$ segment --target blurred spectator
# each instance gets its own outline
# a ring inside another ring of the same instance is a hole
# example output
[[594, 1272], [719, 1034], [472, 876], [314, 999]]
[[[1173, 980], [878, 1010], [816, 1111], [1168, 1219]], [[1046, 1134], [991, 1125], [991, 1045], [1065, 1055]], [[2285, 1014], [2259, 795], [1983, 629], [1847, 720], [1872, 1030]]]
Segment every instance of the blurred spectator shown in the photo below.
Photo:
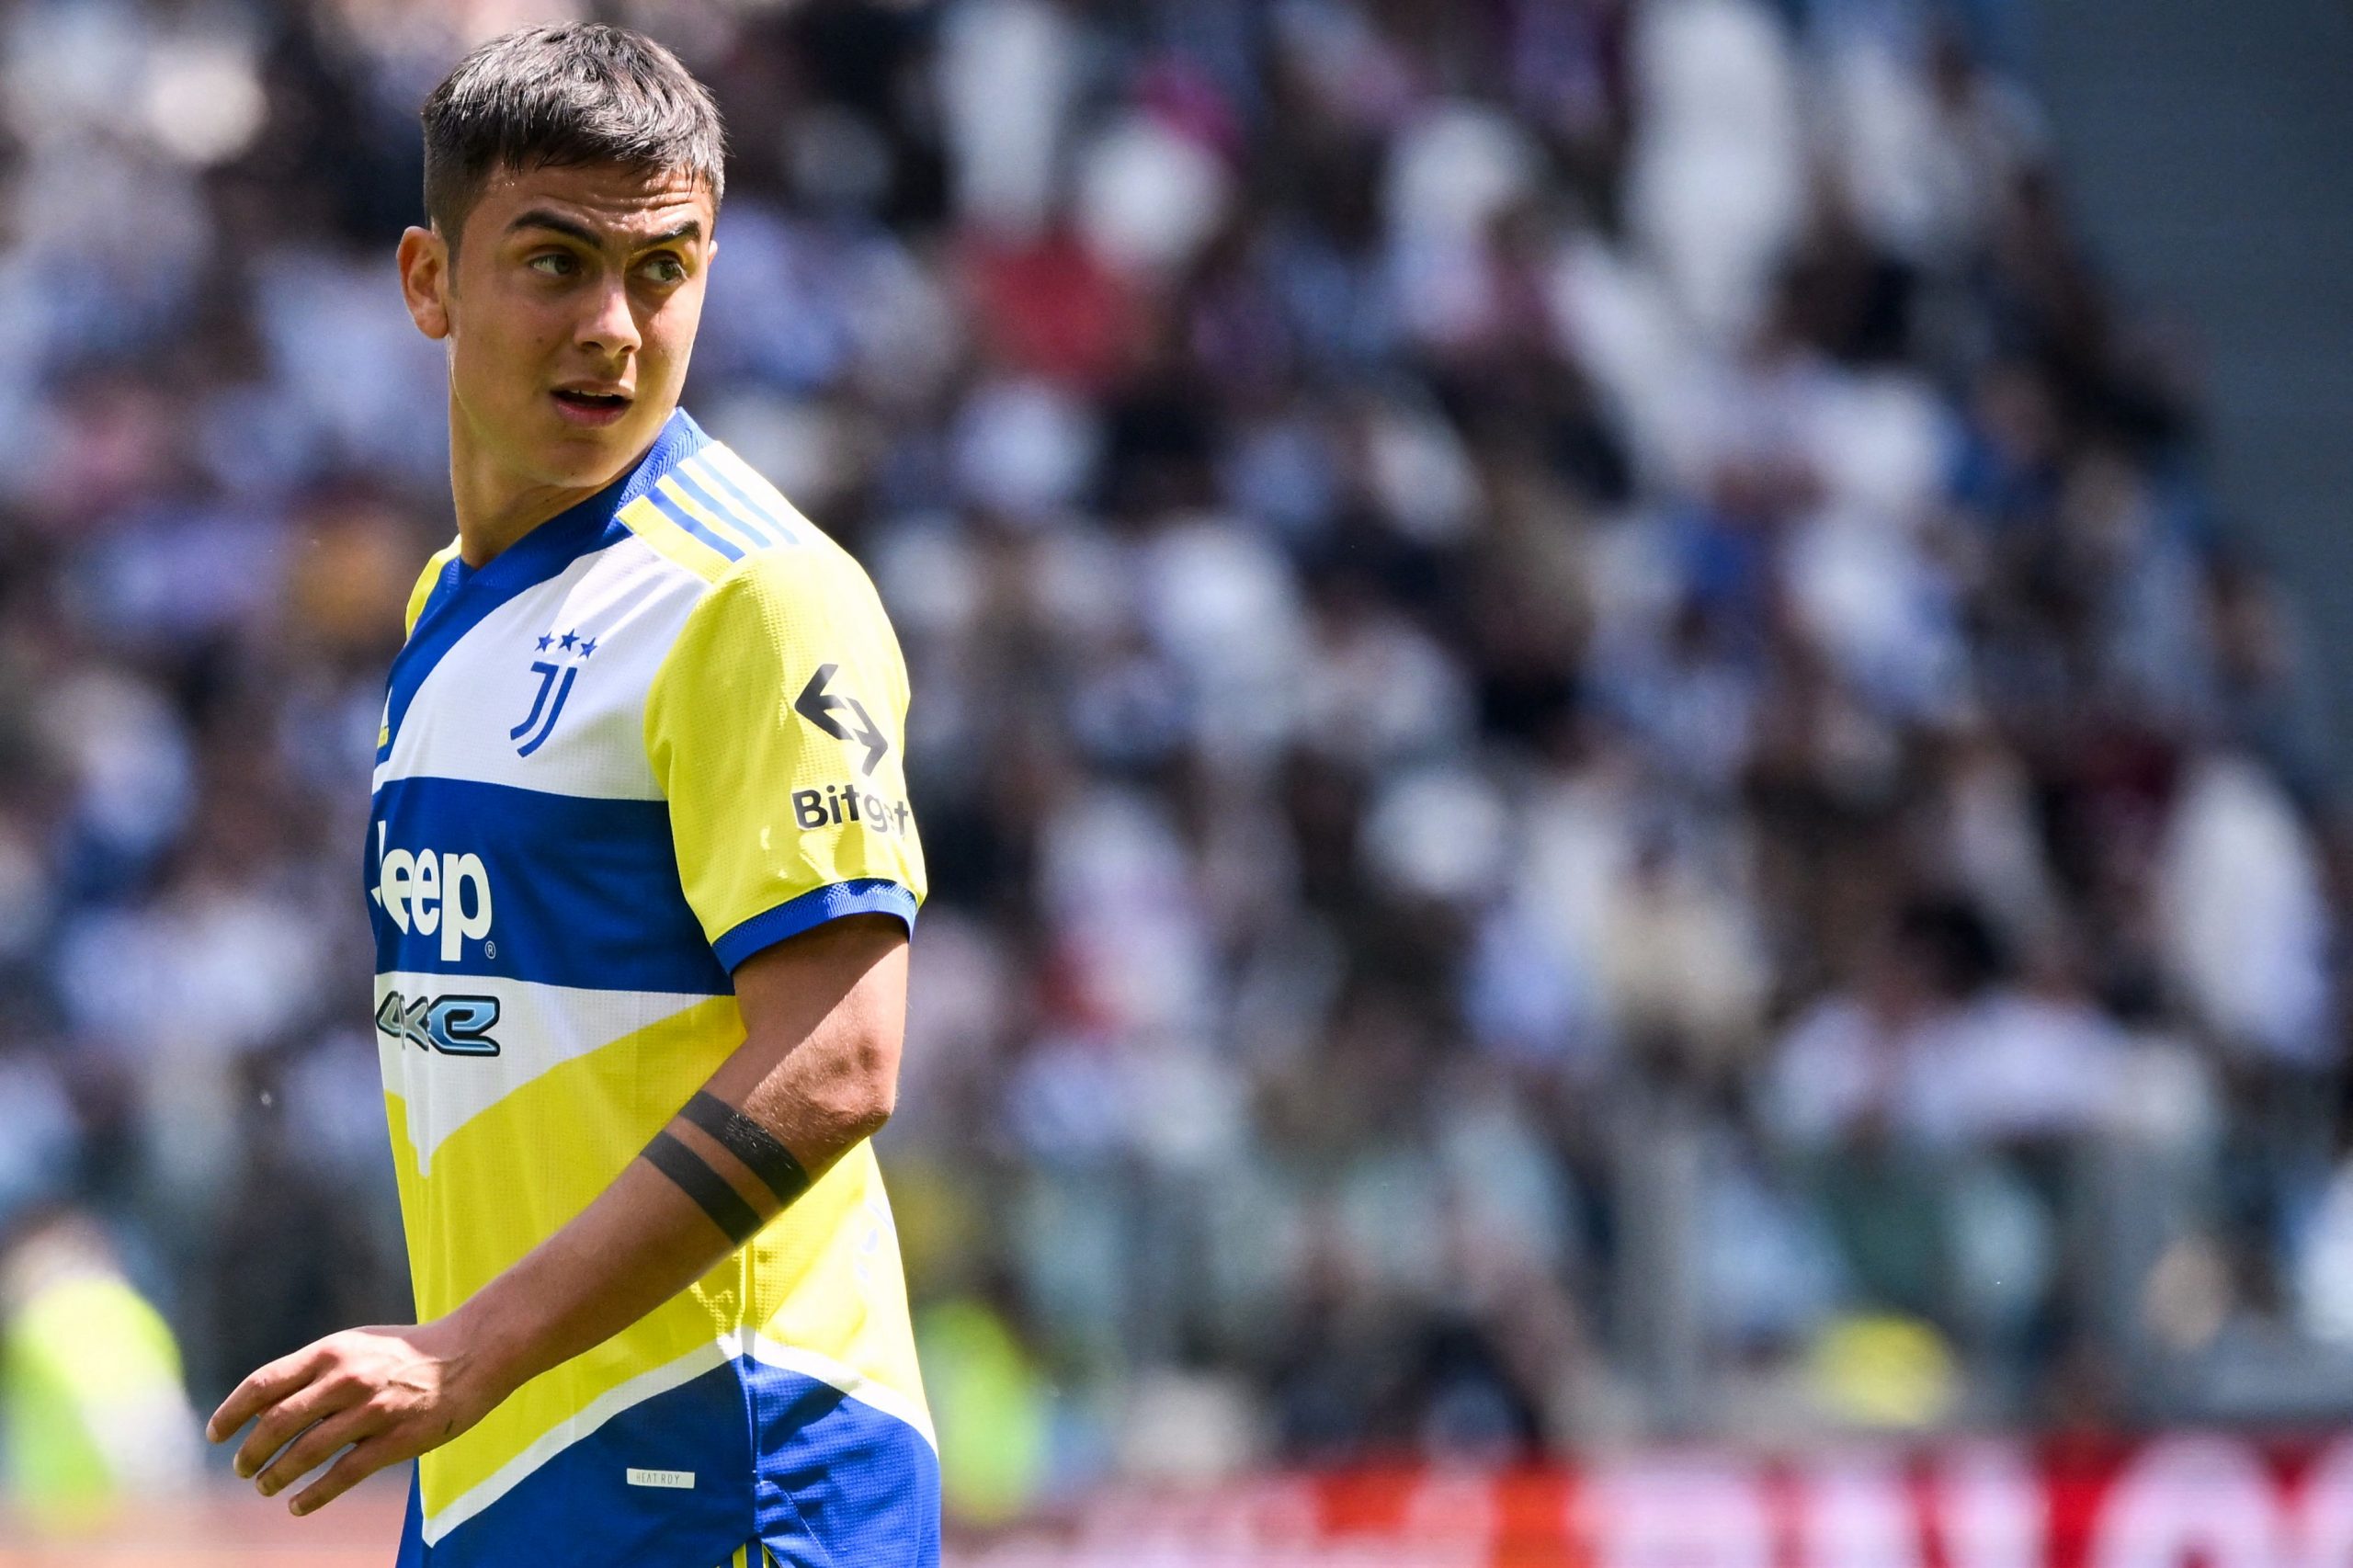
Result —
[[0, 1258], [0, 1448], [10, 1503], [38, 1528], [62, 1531], [97, 1523], [126, 1500], [154, 1503], [193, 1481], [199, 1459], [198, 1423], [182, 1387], [178, 1349], [164, 1319], [126, 1280], [102, 1233], [85, 1215], [53, 1210], [26, 1226]]

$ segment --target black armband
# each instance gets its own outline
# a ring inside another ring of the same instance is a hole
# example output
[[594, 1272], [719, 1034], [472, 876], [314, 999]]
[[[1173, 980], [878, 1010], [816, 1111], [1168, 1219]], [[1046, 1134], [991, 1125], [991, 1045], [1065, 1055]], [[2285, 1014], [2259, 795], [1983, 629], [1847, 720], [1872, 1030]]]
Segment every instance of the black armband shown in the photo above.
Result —
[[642, 1157], [676, 1184], [737, 1246], [745, 1243], [760, 1230], [764, 1221], [727, 1180], [683, 1142], [665, 1131], [656, 1133], [642, 1153]]
[[785, 1144], [761, 1124], [706, 1091], [697, 1091], [679, 1113], [733, 1155], [772, 1192], [781, 1205], [790, 1205], [810, 1187], [812, 1178]]

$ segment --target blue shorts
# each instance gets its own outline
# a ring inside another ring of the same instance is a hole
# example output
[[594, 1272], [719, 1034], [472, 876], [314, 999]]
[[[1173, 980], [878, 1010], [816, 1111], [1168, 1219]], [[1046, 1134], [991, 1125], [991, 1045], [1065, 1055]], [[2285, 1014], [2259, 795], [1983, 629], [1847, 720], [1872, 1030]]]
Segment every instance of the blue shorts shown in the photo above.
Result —
[[[502, 1495], [495, 1505], [426, 1545], [421, 1499], [414, 1481], [397, 1568], [515, 1568], [518, 1564], [555, 1562], [584, 1568], [939, 1568], [940, 1481], [937, 1455], [917, 1429], [823, 1382], [773, 1368], [741, 1369], [730, 1364], [629, 1409], [574, 1441]], [[636, 1467], [655, 1457], [686, 1485], [633, 1485]]]

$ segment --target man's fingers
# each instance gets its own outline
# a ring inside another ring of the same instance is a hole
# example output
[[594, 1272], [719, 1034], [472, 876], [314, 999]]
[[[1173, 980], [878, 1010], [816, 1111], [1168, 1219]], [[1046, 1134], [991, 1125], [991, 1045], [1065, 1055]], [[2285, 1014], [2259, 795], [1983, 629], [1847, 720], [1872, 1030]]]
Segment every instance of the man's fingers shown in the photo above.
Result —
[[292, 1355], [266, 1365], [253, 1372], [221, 1403], [206, 1425], [207, 1438], [216, 1443], [226, 1439], [258, 1413], [310, 1381], [324, 1354], [320, 1344], [314, 1344]]
[[373, 1435], [386, 1424], [386, 1416], [372, 1405], [361, 1403], [329, 1414], [304, 1431], [287, 1449], [254, 1479], [262, 1495], [273, 1495], [334, 1455], [340, 1449]]
[[291, 1498], [289, 1510], [297, 1516], [307, 1515], [326, 1505], [369, 1474], [403, 1458], [414, 1457], [391, 1441], [387, 1436], [381, 1434], [366, 1438], [350, 1449], [318, 1480]]
[[365, 1398], [368, 1391], [355, 1382], [321, 1376], [266, 1408], [234, 1458], [233, 1470], [240, 1478], [252, 1477], [270, 1461], [272, 1455], [308, 1426]]

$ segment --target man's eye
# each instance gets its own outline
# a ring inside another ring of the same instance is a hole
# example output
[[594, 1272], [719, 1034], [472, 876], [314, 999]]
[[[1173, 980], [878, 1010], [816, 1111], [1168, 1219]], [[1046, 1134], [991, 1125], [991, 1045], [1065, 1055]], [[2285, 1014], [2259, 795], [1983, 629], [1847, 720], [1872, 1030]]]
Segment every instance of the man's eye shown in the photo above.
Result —
[[644, 264], [644, 271], [652, 280], [665, 284], [673, 284], [683, 281], [688, 274], [683, 263], [676, 256], [663, 256], [651, 258]]
[[527, 264], [531, 268], [550, 277], [568, 277], [575, 270], [574, 258], [562, 253], [545, 253], [530, 258]]

